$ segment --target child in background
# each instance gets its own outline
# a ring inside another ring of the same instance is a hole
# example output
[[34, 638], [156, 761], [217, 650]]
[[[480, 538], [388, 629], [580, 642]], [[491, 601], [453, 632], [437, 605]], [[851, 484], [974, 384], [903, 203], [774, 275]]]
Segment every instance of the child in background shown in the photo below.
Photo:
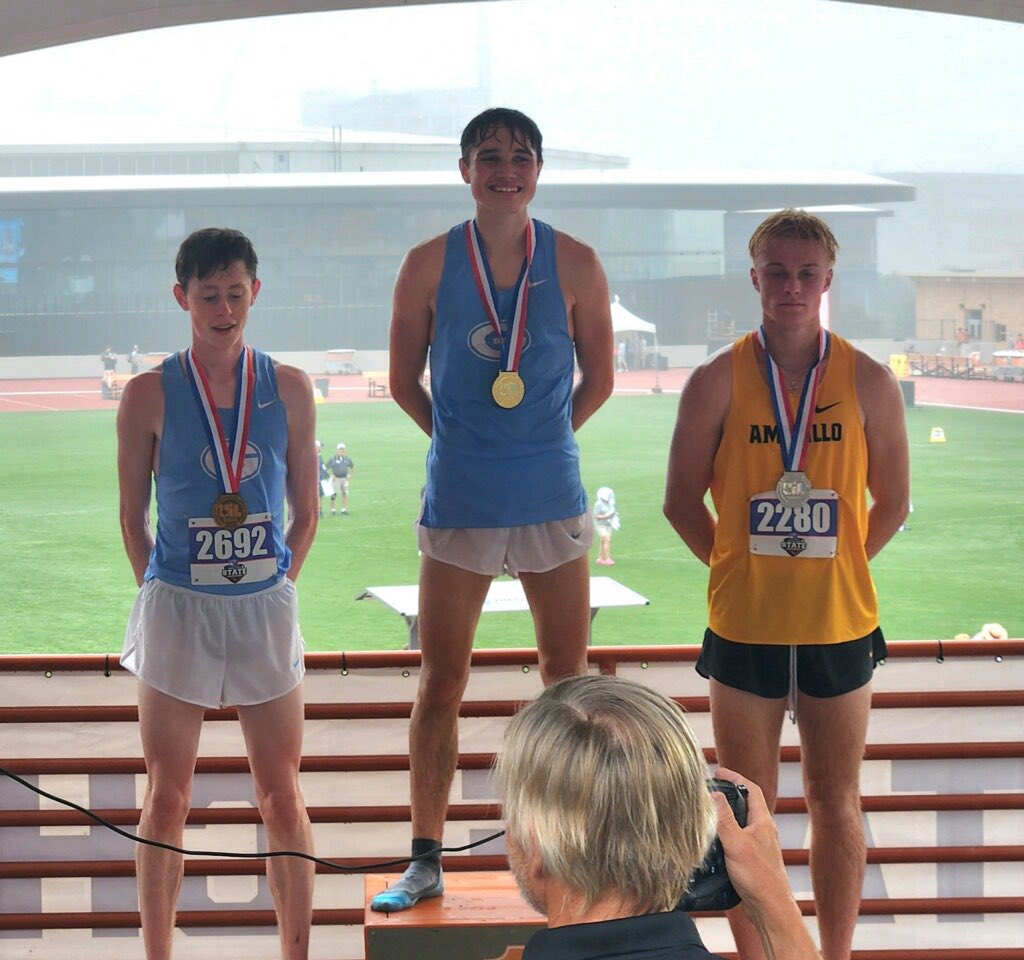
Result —
[[615, 504], [615, 496], [613, 490], [605, 485], [597, 490], [593, 511], [594, 528], [599, 538], [599, 553], [596, 564], [610, 566], [615, 562], [610, 555], [610, 547], [613, 531], [620, 529], [620, 520]]

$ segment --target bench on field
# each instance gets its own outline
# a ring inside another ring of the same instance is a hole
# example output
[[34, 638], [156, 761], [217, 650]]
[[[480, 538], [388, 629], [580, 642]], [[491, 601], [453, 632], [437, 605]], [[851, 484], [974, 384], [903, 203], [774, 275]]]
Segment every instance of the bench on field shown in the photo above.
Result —
[[[419, 649], [418, 634], [418, 585], [368, 586], [357, 596], [357, 600], [372, 598], [381, 602], [400, 615], [406, 622], [409, 632], [409, 644], [407, 648], [413, 650]], [[651, 601], [610, 577], [590, 577], [590, 591], [591, 625], [600, 610], [605, 607], [646, 606]], [[484, 602], [482, 613], [529, 611], [529, 606], [521, 582], [515, 580], [493, 580]]]
[[377, 397], [385, 398], [389, 396], [388, 383], [388, 375], [387, 371], [374, 371], [365, 373], [367, 380], [367, 395], [372, 398]]

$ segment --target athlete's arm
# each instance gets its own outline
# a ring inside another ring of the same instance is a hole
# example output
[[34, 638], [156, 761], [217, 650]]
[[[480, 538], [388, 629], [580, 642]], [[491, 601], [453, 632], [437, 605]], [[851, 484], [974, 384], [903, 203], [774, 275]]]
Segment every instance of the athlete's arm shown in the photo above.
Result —
[[576, 431], [595, 413], [611, 394], [614, 380], [614, 351], [608, 282], [596, 252], [589, 246], [561, 232], [556, 232], [556, 252], [560, 282], [570, 318], [570, 335], [574, 338], [576, 359], [581, 376], [573, 392], [572, 403], [572, 428]]
[[680, 400], [676, 423], [670, 448], [663, 512], [672, 526], [697, 558], [709, 566], [715, 533], [716, 520], [704, 501], [711, 484], [714, 459], [720, 443], [731, 398], [731, 352], [723, 351], [694, 369], [686, 381]]
[[440, 236], [413, 248], [406, 256], [399, 270], [393, 294], [393, 309], [390, 333], [389, 388], [396, 402], [429, 437], [432, 433], [432, 400], [421, 381], [431, 340], [435, 299], [442, 272], [446, 237]]
[[905, 520], [909, 507], [909, 455], [902, 397], [898, 384], [891, 369], [859, 352], [856, 357], [856, 381], [858, 398], [863, 413], [868, 459], [867, 483], [872, 502], [868, 515], [868, 528], [864, 545], [869, 560], [878, 554]]
[[159, 428], [162, 423], [164, 405], [160, 371], [150, 371], [135, 376], [125, 384], [118, 409], [117, 420], [118, 453], [117, 458], [120, 502], [119, 515], [123, 542], [137, 585], [141, 586], [154, 541], [150, 518], [150, 502]]
[[296, 580], [308, 554], [316, 531], [319, 507], [318, 486], [318, 468], [310, 454], [315, 450], [315, 408], [311, 382], [306, 373], [292, 366], [280, 364], [275, 367], [279, 397], [286, 408], [288, 433], [286, 493], [289, 509], [289, 519], [285, 534], [285, 542], [291, 552], [291, 562], [287, 575], [292, 581]]

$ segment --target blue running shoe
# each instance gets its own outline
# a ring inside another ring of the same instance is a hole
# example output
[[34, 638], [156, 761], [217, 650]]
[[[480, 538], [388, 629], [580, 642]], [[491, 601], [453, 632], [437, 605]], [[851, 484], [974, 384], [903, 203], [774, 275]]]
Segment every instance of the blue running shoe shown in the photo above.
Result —
[[439, 863], [431, 858], [411, 863], [400, 880], [373, 898], [370, 905], [371, 909], [378, 912], [399, 912], [409, 909], [421, 900], [441, 896], [444, 892], [443, 874]]

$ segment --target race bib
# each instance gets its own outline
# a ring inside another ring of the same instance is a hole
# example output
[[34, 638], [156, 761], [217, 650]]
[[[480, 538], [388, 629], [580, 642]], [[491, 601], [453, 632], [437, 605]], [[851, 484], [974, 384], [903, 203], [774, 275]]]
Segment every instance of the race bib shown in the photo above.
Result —
[[272, 517], [270, 513], [249, 514], [244, 523], [233, 529], [218, 526], [212, 518], [190, 518], [188, 522], [191, 582], [195, 585], [216, 585], [260, 582], [275, 577], [278, 565], [273, 540]]
[[838, 519], [838, 496], [835, 491], [814, 489], [810, 493], [808, 502], [799, 506], [787, 506], [781, 503], [775, 491], [758, 494], [751, 498], [749, 506], [749, 520], [750, 552], [762, 556], [780, 556], [796, 558], [832, 558], [836, 556]]

